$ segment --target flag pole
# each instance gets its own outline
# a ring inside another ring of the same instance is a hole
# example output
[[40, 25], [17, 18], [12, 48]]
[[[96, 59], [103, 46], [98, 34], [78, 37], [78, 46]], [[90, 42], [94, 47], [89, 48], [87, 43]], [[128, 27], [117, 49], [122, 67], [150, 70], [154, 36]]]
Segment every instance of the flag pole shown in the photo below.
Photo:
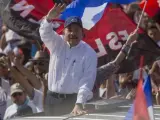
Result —
[[143, 15], [144, 15], [145, 9], [147, 5], [147, 0], [145, 0], [145, 2], [141, 15], [136, 29], [138, 30], [140, 26]]
[[[138, 22], [138, 24], [135, 30], [138, 31], [139, 27], [140, 27], [141, 21], [145, 11], [145, 9], [147, 5], [147, 0], [145, 0], [145, 3], [141, 14], [140, 18]], [[127, 60], [129, 56], [129, 54], [133, 45], [133, 43], [131, 43], [130, 50], [129, 48], [128, 55], [126, 57]]]

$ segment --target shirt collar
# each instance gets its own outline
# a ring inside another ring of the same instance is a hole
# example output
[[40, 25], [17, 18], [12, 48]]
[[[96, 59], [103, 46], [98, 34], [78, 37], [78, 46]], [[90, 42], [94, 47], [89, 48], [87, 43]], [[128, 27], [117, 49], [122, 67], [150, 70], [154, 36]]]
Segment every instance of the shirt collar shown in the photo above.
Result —
[[81, 45], [82, 41], [79, 42], [76, 46], [72, 47], [70, 47], [70, 45], [67, 40], [67, 44], [70, 48], [71, 49], [79, 48]]

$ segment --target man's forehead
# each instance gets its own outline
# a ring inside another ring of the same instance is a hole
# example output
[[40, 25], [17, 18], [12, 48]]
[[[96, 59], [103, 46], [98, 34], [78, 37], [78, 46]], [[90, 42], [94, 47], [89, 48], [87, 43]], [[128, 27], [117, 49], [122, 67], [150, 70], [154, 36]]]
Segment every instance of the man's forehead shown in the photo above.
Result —
[[79, 24], [75, 23], [73, 23], [66, 27], [67, 28], [77, 28], [82, 29], [82, 28]]

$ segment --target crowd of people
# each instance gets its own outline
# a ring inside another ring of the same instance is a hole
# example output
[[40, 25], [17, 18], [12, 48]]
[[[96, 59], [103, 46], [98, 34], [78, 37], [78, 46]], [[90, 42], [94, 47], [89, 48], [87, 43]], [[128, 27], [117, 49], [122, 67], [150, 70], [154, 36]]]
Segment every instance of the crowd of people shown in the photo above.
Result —
[[[135, 97], [137, 85], [139, 78], [140, 69], [134, 71], [129, 73], [119, 74], [115, 74], [120, 67], [120, 63], [124, 60], [127, 54], [130, 49], [130, 45], [137, 39], [137, 29], [131, 33], [116, 58], [112, 61], [98, 68], [97, 67], [97, 56], [95, 51], [88, 44], [83, 41], [84, 36], [83, 25], [81, 19], [74, 16], [70, 17], [65, 21], [63, 35], [60, 35], [53, 31], [51, 20], [58, 17], [65, 8], [65, 4], [56, 4], [43, 19], [39, 31], [42, 41], [33, 40], [20, 36], [12, 30], [8, 29], [5, 24], [2, 25], [1, 32], [2, 33], [0, 43], [0, 119], [9, 119], [17, 117], [21, 117], [29, 115], [41, 113], [42, 114], [48, 116], [71, 114], [76, 115], [87, 113], [87, 109], [84, 104], [95, 98], [108, 99], [120, 98], [133, 100]], [[151, 76], [153, 99], [155, 100], [155, 104], [160, 104], [160, 82], [158, 81], [160, 78], [160, 60], [158, 59], [150, 65], [144, 66], [143, 71], [143, 76], [144, 80], [149, 74]], [[140, 26], [145, 30], [147, 35], [160, 47], [160, 28], [159, 24], [145, 14], [144, 13]], [[137, 3], [133, 3], [122, 7], [131, 20], [132, 19], [137, 25], [142, 11], [139, 7]], [[102, 83], [99, 87], [99, 94], [97, 95], [95, 90], [93, 92], [94, 84]]]

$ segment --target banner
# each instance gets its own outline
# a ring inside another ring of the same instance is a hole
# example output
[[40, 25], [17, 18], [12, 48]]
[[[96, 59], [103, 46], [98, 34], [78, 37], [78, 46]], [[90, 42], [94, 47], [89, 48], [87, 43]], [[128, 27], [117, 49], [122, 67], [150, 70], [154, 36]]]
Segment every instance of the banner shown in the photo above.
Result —
[[[91, 45], [97, 52], [97, 54], [99, 58], [99, 65], [97, 66], [100, 66], [107, 63], [115, 58], [121, 49], [123, 45], [126, 41], [130, 33], [135, 30], [136, 26], [120, 8], [113, 9], [109, 7], [108, 7], [105, 12], [101, 20], [90, 30], [85, 30], [86, 36], [86, 37], [85, 41]], [[151, 64], [159, 55], [160, 57], [160, 49], [157, 44], [146, 35], [145, 34], [142, 30], [139, 30], [139, 34], [138, 41], [137, 43], [133, 45], [131, 52], [127, 60], [124, 60], [121, 65], [122, 66], [119, 71], [118, 73], [129, 72], [134, 71], [132, 70], [138, 69], [139, 65], [140, 56], [143, 55], [145, 56], [145, 63], [143, 64]]]
[[[123, 45], [126, 41], [130, 33], [135, 30], [136, 26], [127, 16], [120, 8], [112, 8], [111, 5], [107, 5], [107, 6], [102, 17], [91, 29], [87, 30], [85, 28], [85, 37], [84, 41], [85, 41], [93, 48], [94, 48], [97, 53], [98, 58], [99, 56], [98, 62], [98, 66], [100, 66], [106, 64], [115, 58], [121, 49]], [[54, 3], [52, 0], [48, 0], [47, 2], [44, 0], [39, 0], [38, 2], [35, 0], [11, 0], [10, 4], [6, 8], [3, 14], [3, 19], [9, 28], [21, 35], [35, 40], [41, 40], [39, 34], [39, 24], [42, 19], [52, 7], [53, 7]], [[139, 31], [140, 34], [138, 42], [138, 44], [134, 46], [129, 57], [129, 59], [122, 61], [124, 62], [120, 65], [122, 66], [119, 72], [120, 73], [126, 72], [130, 72], [138, 68], [137, 64], [139, 64], [139, 59], [140, 53], [145, 55], [145, 61], [146, 59], [145, 65], [153, 62], [159, 54], [160, 53], [159, 48], [148, 36], [144, 35], [142, 30]], [[53, 22], [58, 26], [54, 29], [59, 33], [63, 28], [63, 21], [59, 20], [57, 20]], [[156, 54], [152, 57], [153, 53], [155, 53]]]

